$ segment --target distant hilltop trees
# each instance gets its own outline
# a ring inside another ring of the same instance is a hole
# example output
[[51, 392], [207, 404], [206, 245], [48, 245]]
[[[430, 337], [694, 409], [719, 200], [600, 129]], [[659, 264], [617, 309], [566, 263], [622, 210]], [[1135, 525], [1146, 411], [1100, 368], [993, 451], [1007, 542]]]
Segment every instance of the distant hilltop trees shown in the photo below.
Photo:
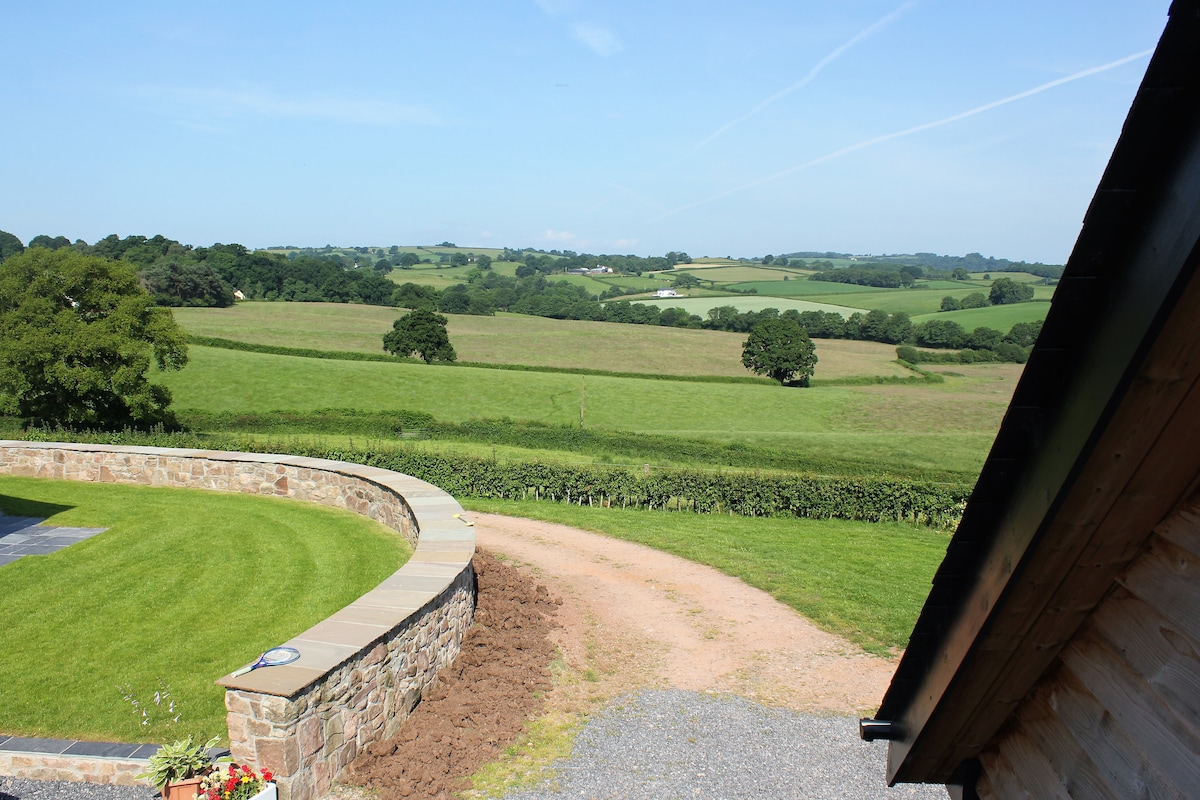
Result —
[[[928, 270], [953, 273], [961, 270], [966, 273], [1025, 272], [1041, 277], [1056, 280], [1062, 277], [1063, 266], [1035, 262], [1013, 261], [1001, 258], [985, 257], [979, 253], [969, 253], [964, 256], [946, 256], [930, 253], [883, 255], [864, 257], [846, 253], [801, 251], [774, 258], [777, 264], [779, 258], [788, 259], [793, 267], [805, 267], [796, 263], [796, 259], [831, 260], [862, 260], [860, 266], [889, 267], [895, 271], [902, 266], [922, 267]], [[823, 267], [809, 264], [807, 268], [818, 269]]]

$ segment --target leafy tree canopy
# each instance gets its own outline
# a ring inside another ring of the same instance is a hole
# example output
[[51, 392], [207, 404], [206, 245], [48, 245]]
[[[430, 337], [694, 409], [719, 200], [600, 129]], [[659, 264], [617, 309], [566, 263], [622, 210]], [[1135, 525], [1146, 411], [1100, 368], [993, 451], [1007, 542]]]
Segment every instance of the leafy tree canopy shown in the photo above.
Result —
[[0, 231], [0, 263], [12, 256], [19, 254], [25, 250], [25, 247], [17, 236], [11, 233], [4, 231]]
[[1001, 277], [993, 282], [989, 295], [990, 302], [994, 305], [1010, 304], [1032, 300], [1034, 296], [1034, 290], [1032, 286], [1026, 283], [1019, 283], [1007, 277]]
[[805, 330], [795, 321], [780, 317], [763, 320], [752, 329], [743, 347], [742, 363], [754, 373], [767, 376], [784, 384], [789, 382], [806, 387], [813, 374], [817, 360], [814, 346]]
[[438, 361], [451, 362], [456, 360], [456, 354], [450, 342], [446, 328], [447, 321], [446, 317], [424, 308], [418, 308], [393, 322], [393, 330], [383, 336], [383, 349], [401, 357], [417, 356], [427, 363]]
[[152, 361], [161, 369], [180, 369], [187, 361], [186, 337], [167, 309], [156, 308], [150, 295], [142, 288], [132, 265], [82, 254], [67, 248], [56, 250], [33, 248], [0, 264], [0, 412], [26, 418], [36, 423], [108, 428], [169, 422], [170, 390], [147, 380]]

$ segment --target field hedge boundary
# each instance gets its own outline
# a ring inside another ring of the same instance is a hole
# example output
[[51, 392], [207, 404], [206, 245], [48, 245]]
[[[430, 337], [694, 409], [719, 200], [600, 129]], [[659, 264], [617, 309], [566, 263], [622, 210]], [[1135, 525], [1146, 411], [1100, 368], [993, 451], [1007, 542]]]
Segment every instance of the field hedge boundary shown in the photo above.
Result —
[[[324, 409], [311, 411], [275, 410], [264, 412], [207, 411], [181, 408], [177, 413], [179, 422], [189, 431], [222, 434], [265, 434], [275, 437], [302, 435], [346, 435], [364, 438], [366, 450], [388, 446], [370, 440], [427, 439], [587, 454], [609, 464], [620, 458], [625, 464], [664, 463], [680, 468], [702, 464], [702, 468], [729, 467], [791, 473], [867, 477], [902, 477], [883, 474], [867, 456], [856, 462], [843, 455], [836, 459], [825, 459], [811, 452], [802, 454], [785, 448], [771, 448], [736, 442], [724, 443], [655, 434], [583, 428], [576, 424], [555, 424], [507, 418], [483, 418], [454, 423], [439, 421], [426, 412], [396, 410]], [[964, 482], [975, 478], [958, 472], [925, 468], [921, 473], [903, 477], [930, 482]]]
[[[676, 375], [647, 372], [624, 372], [581, 368], [489, 363], [485, 362], [454, 361], [437, 363], [438, 367], [458, 367], [525, 372], [531, 372], [668, 381], [731, 384], [776, 385], [775, 381], [768, 378], [749, 376], [704, 376]], [[399, 357], [384, 353], [365, 353], [353, 351], [332, 351], [259, 344], [206, 336], [188, 335], [188, 343], [206, 347], [275, 355], [333, 360], [419, 364], [425, 363], [419, 359]]]
[[[774, 473], [758, 474], [663, 468], [642, 471], [603, 465], [575, 465], [528, 461], [501, 462], [472, 456], [407, 449], [387, 451], [226, 437], [228, 441], [203, 440], [202, 447], [232, 447], [247, 452], [277, 453], [357, 463], [400, 472], [434, 484], [453, 496], [489, 499], [560, 502], [581, 505], [704, 514], [725, 514], [755, 517], [788, 516], [815, 519], [841, 519], [874, 522], [905, 522], [937, 529], [955, 528], [971, 491], [969, 486], [884, 478], [838, 477]], [[197, 447], [199, 437], [189, 434], [106, 433], [89, 435], [76, 432], [38, 430], [29, 433], [43, 440], [97, 441], [112, 444]]]

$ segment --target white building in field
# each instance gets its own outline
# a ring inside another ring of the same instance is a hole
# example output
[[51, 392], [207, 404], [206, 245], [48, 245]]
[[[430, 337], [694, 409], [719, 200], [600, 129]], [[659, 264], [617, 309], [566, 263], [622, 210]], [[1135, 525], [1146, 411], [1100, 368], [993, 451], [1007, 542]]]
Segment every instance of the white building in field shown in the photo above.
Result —
[[671, 288], [658, 289], [655, 294], [657, 298], [670, 298], [681, 297], [676, 290]]

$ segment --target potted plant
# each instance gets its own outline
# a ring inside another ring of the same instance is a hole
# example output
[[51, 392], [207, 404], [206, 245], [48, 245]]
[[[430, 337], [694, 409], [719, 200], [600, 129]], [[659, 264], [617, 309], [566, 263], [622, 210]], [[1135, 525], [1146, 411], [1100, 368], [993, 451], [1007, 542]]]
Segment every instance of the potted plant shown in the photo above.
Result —
[[277, 792], [272, 773], [265, 769], [259, 774], [249, 766], [231, 763], [220, 765], [201, 780], [201, 792], [197, 800], [276, 800]]
[[164, 800], [191, 800], [200, 793], [201, 778], [211, 771], [213, 765], [208, 751], [219, 743], [220, 737], [215, 737], [203, 743], [198, 743], [190, 734], [187, 739], [163, 745], [150, 757], [147, 771], [138, 775], [137, 779], [148, 781], [161, 790]]

